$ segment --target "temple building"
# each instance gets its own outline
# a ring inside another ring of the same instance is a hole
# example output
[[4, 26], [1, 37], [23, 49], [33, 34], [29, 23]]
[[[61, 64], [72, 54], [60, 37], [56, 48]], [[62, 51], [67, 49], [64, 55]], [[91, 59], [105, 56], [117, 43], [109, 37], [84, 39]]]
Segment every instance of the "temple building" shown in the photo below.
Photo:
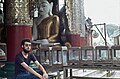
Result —
[[[41, 6], [44, 6], [39, 4], [41, 4], [43, 0], [0, 0], [0, 79], [14, 79], [15, 75], [15, 66], [14, 68], [15, 62], [15, 57], [21, 50], [20, 44], [23, 39], [28, 38], [32, 41], [32, 48], [31, 52], [35, 54], [36, 57], [43, 66], [46, 67], [48, 75], [49, 76], [53, 79], [69, 79], [67, 78], [74, 79], [87, 79], [96, 78], [94, 79], [101, 78], [117, 78], [115, 74], [116, 74], [120, 73], [118, 70], [120, 65], [119, 66], [120, 52], [120, 35], [116, 36], [115, 38], [118, 42], [114, 41], [117, 46], [112, 46], [106, 45], [107, 41], [105, 36], [103, 36], [103, 41], [105, 45], [98, 46], [94, 46], [93, 43], [93, 38], [99, 37], [98, 36], [98, 35], [95, 31], [95, 36], [93, 33], [93, 29], [91, 29], [93, 25], [90, 18], [86, 19], [84, 9], [84, 0], [47, 0], [49, 4], [49, 12], [46, 17], [42, 17], [43, 13], [40, 14]], [[32, 62], [30, 66], [36, 70], [38, 70]], [[103, 32], [106, 33], [105, 29]]]

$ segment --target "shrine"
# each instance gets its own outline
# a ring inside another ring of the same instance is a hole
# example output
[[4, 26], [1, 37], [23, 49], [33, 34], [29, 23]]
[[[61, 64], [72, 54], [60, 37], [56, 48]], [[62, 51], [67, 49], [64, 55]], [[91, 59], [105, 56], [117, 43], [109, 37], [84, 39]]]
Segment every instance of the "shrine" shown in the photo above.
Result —
[[[106, 29], [106, 25], [105, 23], [101, 24], [92, 24], [91, 20], [90, 18], [86, 19], [85, 17], [84, 8], [84, 0], [0, 0], [0, 79], [15, 79], [15, 58], [18, 53], [22, 50], [21, 45], [21, 41], [24, 39], [30, 39], [31, 43], [31, 53], [33, 53], [38, 61], [45, 69], [48, 75], [49, 79], [87, 79], [108, 78], [112, 79], [113, 78], [117, 76], [113, 76], [113, 74], [118, 73], [120, 65], [119, 66], [120, 56], [120, 47], [119, 45], [115, 45], [109, 46], [107, 40]], [[98, 38], [101, 34], [104, 44], [106, 45], [94, 46], [93, 43], [93, 38]], [[30, 62], [30, 67], [34, 69], [35, 71], [39, 72], [39, 70], [35, 64], [34, 62]], [[105, 25], [102, 29], [104, 36], [97, 27], [97, 25]], [[94, 26], [99, 30], [96, 31], [91, 28]], [[120, 41], [119, 37], [117, 38], [118, 42]], [[97, 75], [95, 74], [101, 74], [99, 75], [95, 76]], [[98, 34], [99, 31], [100, 34]]]

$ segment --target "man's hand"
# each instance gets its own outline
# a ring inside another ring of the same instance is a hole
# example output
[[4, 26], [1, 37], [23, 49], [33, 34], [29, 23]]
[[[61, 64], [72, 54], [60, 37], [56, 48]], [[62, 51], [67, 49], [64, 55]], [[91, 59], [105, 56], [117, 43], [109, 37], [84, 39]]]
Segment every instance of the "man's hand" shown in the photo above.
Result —
[[44, 73], [43, 76], [44, 79], [48, 79], [48, 74]]
[[41, 79], [44, 79], [43, 76], [37, 76]]
[[43, 74], [42, 78], [43, 76], [43, 79], [48, 79], [48, 75], [42, 65], [36, 60], [35, 62], [39, 69], [42, 70]]

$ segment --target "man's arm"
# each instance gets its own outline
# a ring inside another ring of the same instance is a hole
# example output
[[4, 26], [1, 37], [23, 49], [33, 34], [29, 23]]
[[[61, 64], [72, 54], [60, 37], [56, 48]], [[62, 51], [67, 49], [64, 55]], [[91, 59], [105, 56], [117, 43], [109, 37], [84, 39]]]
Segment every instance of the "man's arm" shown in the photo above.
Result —
[[43, 66], [36, 60], [35, 62], [38, 67], [43, 73], [43, 78], [48, 79], [48, 76]]
[[28, 71], [36, 76], [41, 79], [43, 79], [43, 77], [38, 73], [30, 67], [24, 62], [20, 64]]

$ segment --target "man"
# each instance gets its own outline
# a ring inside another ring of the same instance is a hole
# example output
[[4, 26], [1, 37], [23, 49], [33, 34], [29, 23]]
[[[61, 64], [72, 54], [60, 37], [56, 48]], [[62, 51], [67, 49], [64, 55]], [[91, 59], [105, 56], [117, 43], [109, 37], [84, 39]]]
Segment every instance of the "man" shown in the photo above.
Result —
[[[31, 49], [31, 41], [28, 39], [24, 39], [24, 41], [23, 39], [21, 43], [22, 51], [16, 55], [15, 62], [15, 71], [16, 79], [48, 79], [48, 76], [45, 70], [41, 64], [39, 63], [34, 55], [35, 54], [30, 53]], [[35, 62], [38, 67], [43, 73], [43, 75], [40, 74], [34, 70], [29, 66], [31, 61]]]

